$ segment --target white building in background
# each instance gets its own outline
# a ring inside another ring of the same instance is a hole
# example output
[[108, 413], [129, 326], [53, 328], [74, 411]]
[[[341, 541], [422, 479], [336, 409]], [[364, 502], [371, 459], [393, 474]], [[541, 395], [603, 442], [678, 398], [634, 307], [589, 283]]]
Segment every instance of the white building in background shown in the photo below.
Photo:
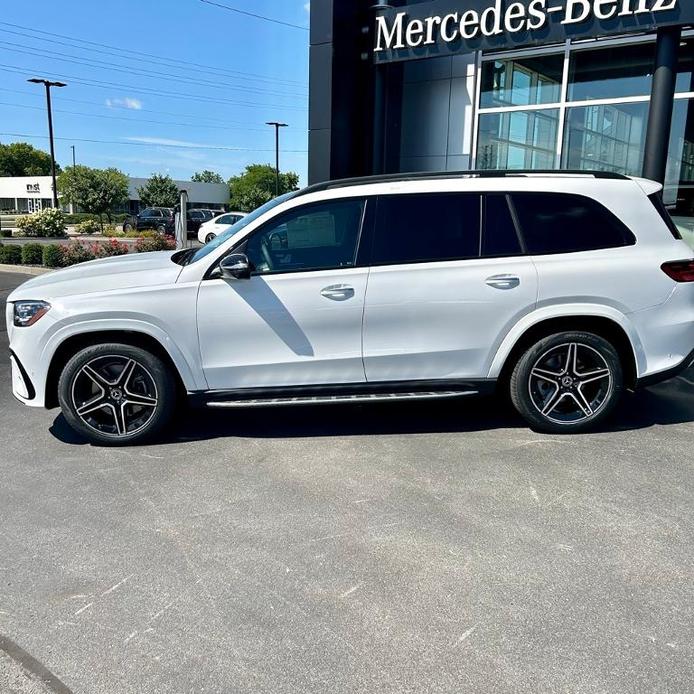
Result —
[[[12, 212], [28, 213], [35, 212], [48, 207], [52, 207], [52, 181], [50, 176], [35, 176], [31, 177], [0, 177], [0, 212]], [[187, 190], [191, 207], [212, 208], [222, 208], [229, 203], [229, 187], [225, 184], [211, 184], [176, 180], [179, 190]], [[139, 198], [138, 189], [148, 181], [144, 178], [129, 178], [129, 201], [122, 211], [137, 213], [142, 205]]]

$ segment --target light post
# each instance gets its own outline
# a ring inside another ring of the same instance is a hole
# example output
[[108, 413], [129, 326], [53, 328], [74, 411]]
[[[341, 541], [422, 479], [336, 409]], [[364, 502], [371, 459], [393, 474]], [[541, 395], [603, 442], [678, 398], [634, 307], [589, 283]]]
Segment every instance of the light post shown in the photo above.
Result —
[[275, 122], [267, 122], [266, 125], [273, 126], [275, 129], [275, 140], [276, 162], [276, 196], [279, 196], [280, 184], [280, 172], [279, 149], [279, 132], [280, 128], [288, 127], [287, 123]]
[[42, 84], [45, 86], [47, 105], [51, 162], [51, 170], [53, 190], [53, 207], [58, 209], [58, 196], [56, 176], [56, 167], [53, 128], [52, 116], [51, 99], [50, 91], [51, 87], [63, 87], [68, 86], [64, 83], [60, 82], [53, 82], [45, 79], [33, 78], [27, 81], [35, 84]]
[[71, 147], [72, 152], [73, 170], [76, 166], [76, 158], [75, 147], [73, 144]]

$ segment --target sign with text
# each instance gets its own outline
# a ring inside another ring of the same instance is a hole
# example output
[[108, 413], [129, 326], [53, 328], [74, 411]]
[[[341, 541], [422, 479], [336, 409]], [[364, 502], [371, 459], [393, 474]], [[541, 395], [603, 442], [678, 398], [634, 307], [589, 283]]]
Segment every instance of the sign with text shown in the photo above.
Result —
[[694, 0], [433, 0], [429, 2], [388, 10], [377, 16], [374, 40], [374, 58], [377, 63], [441, 56], [478, 50], [490, 51], [561, 42], [567, 39], [578, 39], [646, 31], [665, 26], [694, 24]]

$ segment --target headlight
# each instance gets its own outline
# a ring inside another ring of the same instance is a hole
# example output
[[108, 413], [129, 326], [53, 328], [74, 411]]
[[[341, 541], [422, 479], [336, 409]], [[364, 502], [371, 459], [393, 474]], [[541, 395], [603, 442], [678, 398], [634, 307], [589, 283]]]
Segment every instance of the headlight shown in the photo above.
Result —
[[28, 327], [34, 324], [50, 310], [51, 306], [49, 303], [42, 301], [19, 301], [14, 303], [14, 325], [17, 327]]

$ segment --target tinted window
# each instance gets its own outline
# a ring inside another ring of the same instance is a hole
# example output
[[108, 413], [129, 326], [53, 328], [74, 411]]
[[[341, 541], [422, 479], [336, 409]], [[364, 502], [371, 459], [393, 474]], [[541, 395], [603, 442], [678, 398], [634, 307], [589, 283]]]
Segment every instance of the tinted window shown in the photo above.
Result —
[[660, 193], [656, 193], [649, 196], [649, 198], [672, 234], [676, 239], [681, 240], [682, 236], [664, 204]]
[[186, 255], [184, 262], [186, 264], [194, 263], [204, 258], [213, 252], [217, 250], [230, 239], [241, 231], [264, 215], [270, 212], [275, 208], [294, 197], [298, 193], [294, 192], [290, 192], [276, 198], [263, 205], [244, 217], [237, 228], [230, 227], [221, 233], [217, 235], [215, 239], [198, 250], [188, 258]]
[[450, 194], [424, 194], [381, 197], [378, 202], [376, 228], [373, 250], [373, 264], [398, 264], [440, 261], [479, 257], [480, 223], [480, 195], [454, 193]]
[[522, 250], [507, 200], [506, 195], [498, 194], [490, 194], [485, 196], [485, 219], [482, 243], [482, 256], [486, 257], [503, 256], [513, 256], [521, 254]]
[[592, 199], [580, 196], [559, 194], [513, 194], [512, 198], [518, 216], [528, 253], [534, 254], [567, 253], [625, 246], [635, 243], [633, 235], [616, 217], [603, 206]]
[[237, 219], [232, 216], [234, 215], [225, 215], [217, 219], [216, 223], [219, 224], [225, 225], [226, 224], [233, 224], [236, 220]]
[[364, 202], [360, 199], [352, 199], [306, 206], [287, 213], [264, 227], [247, 242], [246, 253], [255, 267], [256, 274], [291, 272], [349, 267], [354, 265]]

